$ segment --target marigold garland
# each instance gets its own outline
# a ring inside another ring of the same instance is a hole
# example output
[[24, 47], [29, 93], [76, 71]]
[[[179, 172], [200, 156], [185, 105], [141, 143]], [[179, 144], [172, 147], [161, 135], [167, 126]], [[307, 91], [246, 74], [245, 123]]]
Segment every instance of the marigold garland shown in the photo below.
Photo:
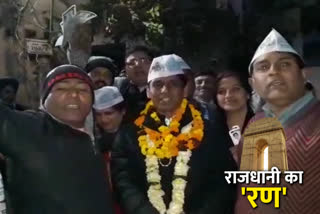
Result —
[[[155, 111], [150, 113], [150, 110], [153, 109], [154, 105], [152, 101], [148, 102], [145, 109], [141, 112], [139, 117], [135, 120], [135, 124], [139, 127], [143, 129], [146, 134], [138, 137], [139, 144], [141, 151], [143, 155], [154, 155], [161, 159], [164, 158], [169, 158], [176, 157], [179, 151], [192, 150], [200, 145], [203, 136], [204, 124], [200, 112], [191, 104], [188, 105], [188, 101], [184, 98], [180, 107], [175, 113], [175, 115], [172, 120], [168, 126], [163, 125], [158, 128], [158, 130], [153, 130], [143, 125], [146, 117], [149, 113], [152, 119], [157, 122], [160, 122], [160, 119]], [[187, 106], [189, 106], [193, 119], [191, 128], [188, 132], [184, 133], [179, 133], [180, 121], [182, 117], [185, 112]]]
[[[185, 98], [181, 104], [180, 108], [176, 112], [169, 125], [167, 126], [161, 125], [156, 131], [144, 126], [144, 122], [147, 115], [150, 113], [150, 117], [156, 122], [161, 122], [156, 112], [150, 111], [154, 108], [152, 101], [148, 102], [145, 109], [139, 114], [142, 115], [135, 120], [135, 124], [143, 130], [145, 134], [138, 137], [139, 144], [141, 151], [145, 156], [147, 181], [150, 185], [148, 191], [148, 197], [151, 204], [158, 210], [160, 214], [179, 214], [184, 213], [183, 209], [185, 194], [185, 190], [187, 183], [186, 178], [190, 167], [188, 165], [190, 159], [192, 154], [191, 150], [199, 146], [204, 134], [204, 125], [200, 112], [195, 109], [193, 105], [189, 104]], [[172, 182], [172, 200], [167, 208], [164, 202], [163, 195], [165, 194], [161, 187], [161, 177], [159, 171], [159, 159], [177, 157], [177, 160], [174, 169], [174, 175], [175, 179]], [[181, 117], [182, 118], [188, 104], [193, 118], [192, 122], [181, 130], [179, 130]]]

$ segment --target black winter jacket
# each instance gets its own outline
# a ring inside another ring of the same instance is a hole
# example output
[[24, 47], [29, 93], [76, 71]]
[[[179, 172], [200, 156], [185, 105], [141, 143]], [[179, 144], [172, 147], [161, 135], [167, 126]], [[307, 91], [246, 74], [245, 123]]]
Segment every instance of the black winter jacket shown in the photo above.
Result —
[[128, 108], [127, 107], [127, 112], [123, 120], [123, 124], [130, 123], [132, 123], [133, 120], [138, 117], [139, 113], [143, 110], [148, 100], [146, 92], [146, 89], [140, 92], [138, 88], [138, 87], [133, 84], [126, 78], [122, 77], [119, 77], [115, 79], [115, 84], [114, 84], [119, 90], [127, 104]]
[[[233, 209], [236, 189], [234, 185], [228, 185], [224, 177], [224, 171], [231, 170], [236, 170], [236, 166], [227, 148], [229, 137], [223, 134], [221, 126], [217, 123], [205, 121], [205, 136], [200, 146], [192, 152], [191, 160], [189, 164], [190, 168], [187, 179], [187, 186], [185, 192], [185, 199], [184, 210], [186, 214], [229, 214], [233, 213]], [[134, 124], [129, 124], [121, 129], [115, 140], [112, 155], [112, 172], [115, 190], [118, 194], [121, 205], [124, 209], [126, 214], [159, 214], [149, 201], [147, 194], [149, 185], [146, 178], [145, 165], [144, 157], [141, 152], [138, 144], [137, 137], [138, 128]], [[176, 162], [175, 157], [169, 167], [162, 167], [160, 164], [161, 185], [165, 193], [164, 200], [167, 206], [171, 200], [171, 195], [172, 187], [171, 183], [173, 178], [174, 166]], [[181, 127], [187, 125], [191, 121], [190, 112], [188, 108], [181, 122]], [[144, 124], [148, 127], [153, 128], [148, 125], [149, 116]]]
[[6, 107], [0, 104], [0, 152], [4, 154], [7, 158], [7, 198], [9, 213], [21, 214], [113, 214], [109, 189], [105, 175], [104, 164], [99, 152], [95, 148], [90, 136], [83, 132], [74, 129], [53, 119], [50, 115], [44, 112], [19, 112], [13, 111]]

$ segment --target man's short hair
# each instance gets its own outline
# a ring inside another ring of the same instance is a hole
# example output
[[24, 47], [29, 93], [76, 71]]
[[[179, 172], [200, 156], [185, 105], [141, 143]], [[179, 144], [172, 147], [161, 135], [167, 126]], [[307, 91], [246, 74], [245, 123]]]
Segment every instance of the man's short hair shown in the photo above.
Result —
[[126, 101], [123, 101], [111, 107], [112, 108], [118, 111], [126, 110], [127, 109], [127, 105]]
[[135, 46], [131, 49], [127, 51], [126, 56], [125, 58], [129, 57], [131, 55], [136, 52], [142, 52], [146, 54], [149, 58], [151, 61], [155, 56], [155, 51], [150, 48], [146, 46], [138, 45], [140, 46]]
[[217, 74], [212, 70], [211, 69], [207, 69], [207, 70], [200, 71], [195, 73], [194, 78], [201, 76], [211, 76], [215, 79], [217, 78]]
[[296, 62], [300, 69], [303, 69], [305, 67], [305, 63], [302, 61], [300, 57], [294, 54], [291, 53], [287, 53], [293, 56]]

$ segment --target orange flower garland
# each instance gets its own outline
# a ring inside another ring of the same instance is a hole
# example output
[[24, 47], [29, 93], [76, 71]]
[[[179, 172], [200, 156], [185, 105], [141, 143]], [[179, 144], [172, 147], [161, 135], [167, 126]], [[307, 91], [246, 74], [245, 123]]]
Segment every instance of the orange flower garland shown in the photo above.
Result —
[[[188, 104], [188, 100], [184, 99], [181, 104], [180, 108], [176, 112], [169, 126], [160, 126], [157, 131], [144, 126], [143, 126], [146, 116], [154, 105], [152, 101], [148, 102], [145, 109], [141, 112], [139, 117], [135, 121], [136, 125], [144, 130], [146, 134], [138, 137], [139, 144], [142, 154], [146, 156], [149, 155], [154, 155], [161, 159], [162, 158], [166, 158], [177, 157], [179, 150], [192, 150], [200, 145], [203, 136], [204, 128], [204, 124], [202, 119], [201, 114], [192, 104]], [[193, 120], [191, 125], [191, 129], [185, 133], [179, 133], [180, 121], [182, 117], [185, 112], [187, 105], [188, 105], [191, 111], [192, 116]], [[150, 115], [156, 122], [161, 122], [156, 112], [152, 112]]]

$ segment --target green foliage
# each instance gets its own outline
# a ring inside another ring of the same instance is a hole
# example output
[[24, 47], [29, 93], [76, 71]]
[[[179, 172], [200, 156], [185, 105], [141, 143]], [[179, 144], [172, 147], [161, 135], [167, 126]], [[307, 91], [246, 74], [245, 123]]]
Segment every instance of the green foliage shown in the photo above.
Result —
[[161, 5], [158, 3], [151, 8], [145, 13], [148, 15], [148, 19], [145, 21], [143, 21], [144, 24], [147, 28], [146, 38], [149, 42], [154, 43], [161, 40], [163, 37], [164, 27], [160, 20], [161, 20], [160, 12], [161, 10]]
[[[160, 2], [162, 1], [150, 0], [92, 0], [89, 4], [83, 6], [84, 9], [89, 10], [94, 12], [98, 14], [99, 19], [98, 23], [103, 23], [108, 26], [113, 26], [118, 23], [120, 18], [125, 19], [131, 20], [133, 28], [129, 27], [125, 30], [129, 31], [124, 33], [130, 33], [134, 32], [136, 27], [135, 23], [140, 23], [145, 26], [145, 38], [150, 44], [158, 46], [162, 43], [164, 27], [161, 21], [161, 14], [163, 6]], [[114, 14], [114, 9], [117, 5], [121, 5], [125, 6], [129, 9], [131, 17], [123, 17]]]
[[164, 28], [162, 23], [161, 22], [161, 11], [163, 7], [162, 3], [158, 3], [161, 1], [149, 0], [120, 0], [121, 3], [127, 6], [130, 10], [132, 14], [132, 19], [137, 22], [141, 22], [146, 28], [145, 39], [150, 43], [157, 46], [161, 44], [163, 37], [163, 32]]

